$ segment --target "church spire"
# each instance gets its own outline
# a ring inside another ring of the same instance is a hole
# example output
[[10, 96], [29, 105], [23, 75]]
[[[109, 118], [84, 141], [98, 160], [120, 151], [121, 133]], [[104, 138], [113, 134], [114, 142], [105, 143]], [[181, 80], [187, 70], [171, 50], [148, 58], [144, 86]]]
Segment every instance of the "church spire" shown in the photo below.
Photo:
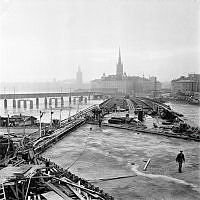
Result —
[[118, 78], [122, 78], [123, 74], [123, 64], [121, 60], [121, 55], [120, 46], [119, 48], [119, 53], [118, 62], [116, 68], [116, 74]]

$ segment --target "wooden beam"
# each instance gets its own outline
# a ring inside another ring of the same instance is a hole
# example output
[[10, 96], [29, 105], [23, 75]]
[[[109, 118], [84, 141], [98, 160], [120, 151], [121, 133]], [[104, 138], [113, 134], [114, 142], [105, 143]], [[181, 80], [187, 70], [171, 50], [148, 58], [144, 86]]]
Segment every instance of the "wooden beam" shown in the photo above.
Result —
[[102, 198], [98, 192], [88, 189], [81, 185], [80, 186], [72, 182], [67, 181], [67, 178], [64, 177], [61, 179], [55, 177], [55, 178], [52, 179], [60, 180], [62, 182], [66, 183], [67, 186], [71, 185], [72, 186], [77, 187], [75, 188], [80, 188], [82, 190], [86, 192], [93, 197], [99, 199], [97, 198], [104, 200], [104, 198]]
[[19, 193], [18, 186], [18, 182], [16, 180], [15, 184], [16, 186], [16, 190], [17, 200], [19, 199], [19, 195], [18, 197]]
[[151, 159], [149, 158], [146, 164], [145, 163], [145, 167], [143, 169], [145, 172], [149, 164]]
[[81, 195], [81, 191], [79, 194], [80, 188], [78, 192], [74, 187], [70, 186], [72, 185], [67, 185], [67, 188], [68, 186], [70, 190], [73, 191], [76, 196], [81, 200], [85, 200], [85, 198]]
[[59, 189], [55, 186], [52, 184], [48, 182], [45, 183], [45, 184], [54, 191], [60, 196], [64, 199], [67, 200], [71, 200], [71, 198], [69, 197]]
[[21, 183], [22, 187], [22, 199], [26, 198], [25, 197], [25, 190], [24, 185], [25, 187], [25, 182], [23, 182]]
[[18, 199], [17, 194], [15, 190], [13, 185], [10, 185], [10, 187], [13, 193], [17, 200], [17, 197]]

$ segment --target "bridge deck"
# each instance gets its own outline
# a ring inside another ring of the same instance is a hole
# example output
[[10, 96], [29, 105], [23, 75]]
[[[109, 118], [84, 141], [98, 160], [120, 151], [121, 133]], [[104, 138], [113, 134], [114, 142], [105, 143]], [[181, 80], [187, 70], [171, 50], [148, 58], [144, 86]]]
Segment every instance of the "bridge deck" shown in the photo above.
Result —
[[71, 92], [59, 93], [61, 92], [57, 93], [47, 93], [49, 92], [45, 93], [23, 93], [19, 94], [21, 93], [13, 94], [0, 94], [0, 99], [14, 99], [31, 98], [35, 98], [39, 97], [37, 98], [52, 97], [58, 97], [71, 96], [69, 95], [74, 96], [86, 96], [95, 94], [95, 92], [88, 91], [85, 91], [81, 92], [73, 92], [69, 93]]

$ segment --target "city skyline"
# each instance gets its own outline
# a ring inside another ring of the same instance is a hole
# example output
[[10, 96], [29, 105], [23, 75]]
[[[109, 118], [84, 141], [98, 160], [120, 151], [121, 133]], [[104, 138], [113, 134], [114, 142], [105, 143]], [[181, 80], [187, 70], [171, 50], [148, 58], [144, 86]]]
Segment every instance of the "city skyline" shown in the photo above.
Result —
[[80, 65], [85, 82], [98, 78], [104, 73], [107, 75], [114, 73], [118, 55], [118, 49], [119, 45], [121, 49], [121, 54], [124, 66], [124, 71], [131, 76], [157, 76], [161, 82], [168, 81], [190, 73], [199, 73], [199, 5], [198, 1], [176, 0], [163, 1], [155, 0], [146, 1], [140, 0], [92, 1], [88, 0], [84, 1], [57, 1], [53, 0], [45, 1], [27, 1], [21, 0], [15, 1], [9, 0], [0, 2], [0, 14], [0, 82], [41, 82], [53, 80], [64, 80], [74, 78], [77, 70], [77, 66]]

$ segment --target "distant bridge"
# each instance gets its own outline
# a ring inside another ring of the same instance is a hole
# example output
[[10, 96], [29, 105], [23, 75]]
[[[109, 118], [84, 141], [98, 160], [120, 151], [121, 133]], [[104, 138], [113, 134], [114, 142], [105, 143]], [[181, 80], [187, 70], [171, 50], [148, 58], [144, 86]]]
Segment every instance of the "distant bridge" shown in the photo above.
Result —
[[27, 107], [27, 103], [28, 101], [30, 105], [30, 109], [33, 109], [33, 100], [31, 99], [35, 99], [36, 107], [38, 110], [40, 102], [39, 101], [43, 100], [45, 107], [46, 110], [47, 108], [48, 100], [49, 102], [49, 107], [52, 108], [52, 99], [55, 103], [55, 108], [58, 108], [58, 101], [60, 101], [61, 107], [62, 109], [64, 106], [64, 97], [69, 97], [69, 100], [70, 104], [73, 96], [73, 99], [74, 105], [76, 102], [78, 97], [79, 102], [83, 102], [87, 103], [87, 100], [93, 99], [97, 99], [98, 97], [102, 97], [103, 95], [99, 93], [95, 92], [87, 91], [78, 91], [76, 92], [72, 92], [64, 93], [58, 92], [60, 93], [49, 93], [51, 92], [43, 93], [24, 93], [18, 94], [20, 93], [14, 94], [0, 94], [0, 99], [3, 99], [4, 109], [7, 109], [8, 107], [8, 99], [12, 99], [12, 103], [14, 110], [17, 106], [17, 108], [21, 108], [21, 102], [25, 103], [24, 104], [24, 108], [26, 109]]
[[0, 99], [19, 99], [32, 98], [36, 98], [53, 97], [66, 97], [71, 95], [72, 96], [84, 96], [95, 95], [99, 95], [97, 94], [102, 95], [100, 94], [95, 92], [87, 91], [82, 91], [78, 92], [70, 92], [72, 93], [68, 92], [62, 93], [61, 92], [53, 93], [49, 92], [45, 93], [23, 93], [19, 94], [21, 93], [13, 94], [0, 94]]

